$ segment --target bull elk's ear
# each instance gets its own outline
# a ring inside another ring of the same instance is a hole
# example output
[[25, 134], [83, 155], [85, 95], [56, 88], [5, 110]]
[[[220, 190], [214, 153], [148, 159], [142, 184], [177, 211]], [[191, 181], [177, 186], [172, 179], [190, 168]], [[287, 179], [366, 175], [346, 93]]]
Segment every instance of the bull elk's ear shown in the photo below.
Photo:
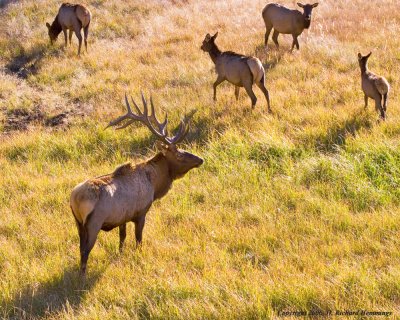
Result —
[[316, 8], [317, 7], [319, 3], [314, 3], [312, 6], [312, 8]]
[[366, 57], [367, 58], [369, 58], [372, 53], [371, 51]]
[[218, 30], [212, 37], [213, 41], [214, 40], [216, 39], [218, 35]]
[[304, 5], [300, 3], [297, 3], [298, 6], [302, 8], [304, 8]]
[[50, 29], [50, 27], [51, 27], [49, 23], [46, 23], [47, 28]]
[[205, 38], [206, 41], [209, 41], [211, 39], [211, 35], [208, 33]]
[[361, 53], [358, 53], [358, 59], [360, 60], [362, 57]]

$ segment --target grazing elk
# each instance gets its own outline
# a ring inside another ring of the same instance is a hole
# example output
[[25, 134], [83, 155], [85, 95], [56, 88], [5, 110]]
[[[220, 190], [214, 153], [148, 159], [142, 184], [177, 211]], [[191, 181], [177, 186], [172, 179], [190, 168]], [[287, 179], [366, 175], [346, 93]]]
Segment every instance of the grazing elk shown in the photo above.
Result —
[[142, 233], [145, 222], [146, 214], [154, 201], [164, 196], [170, 189], [173, 181], [184, 176], [188, 171], [199, 166], [203, 163], [202, 159], [190, 153], [177, 149], [176, 144], [183, 140], [189, 129], [189, 122], [194, 112], [182, 120], [176, 136], [167, 137], [167, 116], [162, 124], [156, 118], [152, 99], [150, 99], [151, 109], [151, 115], [148, 114], [147, 103], [142, 93], [142, 99], [145, 111], [141, 112], [136, 103], [132, 100], [133, 104], [137, 110], [137, 114], [133, 113], [126, 95], [125, 99], [127, 110], [126, 114], [110, 122], [107, 127], [122, 124], [118, 129], [124, 128], [136, 121], [142, 122], [162, 143], [162, 150], [152, 158], [136, 165], [129, 163], [117, 167], [113, 173], [90, 179], [76, 186], [71, 193], [70, 204], [76, 223], [80, 237], [81, 275], [85, 275], [88, 256], [94, 245], [98, 234], [100, 230], [108, 231], [119, 226], [120, 243], [119, 247], [121, 252], [126, 236], [126, 223], [132, 221], [135, 225], [135, 234], [137, 246], [142, 242]]
[[293, 51], [295, 45], [298, 50], [299, 50], [298, 36], [302, 33], [304, 29], [310, 28], [312, 9], [318, 6], [318, 3], [304, 5], [300, 3], [296, 4], [303, 9], [303, 13], [297, 10], [292, 10], [281, 5], [273, 3], [270, 3], [265, 6], [262, 12], [262, 16], [264, 20], [266, 28], [265, 39], [265, 46], [267, 46], [270, 33], [273, 27], [274, 31], [272, 38], [277, 48], [279, 48], [278, 37], [279, 33], [286, 34], [292, 34], [293, 39], [291, 51]]
[[67, 30], [69, 30], [69, 40], [70, 46], [72, 39], [72, 32], [74, 31], [79, 41], [78, 55], [80, 55], [82, 40], [81, 29], [84, 28], [84, 40], [86, 51], [87, 53], [87, 39], [89, 30], [89, 26], [91, 21], [91, 12], [87, 8], [82, 5], [78, 4], [63, 3], [60, 8], [56, 17], [52, 24], [46, 23], [51, 44], [56, 41], [59, 34], [63, 31], [64, 35], [65, 43], [65, 47], [67, 47]]
[[202, 44], [201, 49], [206, 52], [208, 52], [215, 66], [217, 74], [217, 80], [213, 83], [214, 95], [214, 101], [216, 101], [216, 89], [219, 84], [226, 80], [234, 85], [235, 85], [235, 92], [236, 100], [238, 100], [240, 87], [244, 87], [252, 102], [252, 108], [256, 106], [257, 99], [252, 89], [253, 83], [255, 83], [263, 92], [267, 101], [268, 107], [268, 111], [271, 113], [269, 93], [265, 86], [265, 71], [261, 62], [258, 58], [239, 54], [229, 51], [221, 52], [215, 42], [218, 32], [213, 36], [207, 34]]
[[364, 93], [365, 107], [366, 109], [368, 105], [368, 98], [375, 99], [375, 109], [379, 112], [382, 119], [385, 119], [386, 115], [388, 94], [390, 90], [390, 86], [387, 80], [383, 77], [377, 75], [373, 73], [369, 70], [367, 65], [368, 59], [372, 53], [371, 51], [368, 55], [362, 57], [361, 53], [358, 53], [358, 60], [361, 71], [361, 85]]

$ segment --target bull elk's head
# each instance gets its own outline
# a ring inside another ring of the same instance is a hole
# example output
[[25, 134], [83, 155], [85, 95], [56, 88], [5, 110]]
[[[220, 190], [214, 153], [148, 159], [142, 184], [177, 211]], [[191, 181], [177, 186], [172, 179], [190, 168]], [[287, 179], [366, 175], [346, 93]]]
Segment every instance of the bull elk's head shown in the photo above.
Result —
[[136, 121], [143, 122], [153, 134], [161, 142], [162, 154], [166, 157], [175, 178], [179, 178], [193, 168], [198, 167], [203, 163], [202, 159], [188, 152], [179, 149], [175, 146], [184, 139], [189, 130], [189, 124], [190, 120], [196, 111], [195, 110], [191, 112], [182, 119], [176, 134], [172, 137], [168, 137], [167, 127], [168, 121], [167, 115], [162, 123], [156, 118], [152, 96], [150, 99], [151, 114], [149, 116], [147, 102], [142, 92], [141, 96], [144, 108], [143, 113], [139, 108], [135, 101], [131, 98], [131, 100], [138, 114], [133, 113], [126, 94], [125, 98], [127, 113], [110, 122], [107, 127], [119, 125], [122, 122], [126, 122], [119, 126], [115, 129], [123, 129], [130, 125]]

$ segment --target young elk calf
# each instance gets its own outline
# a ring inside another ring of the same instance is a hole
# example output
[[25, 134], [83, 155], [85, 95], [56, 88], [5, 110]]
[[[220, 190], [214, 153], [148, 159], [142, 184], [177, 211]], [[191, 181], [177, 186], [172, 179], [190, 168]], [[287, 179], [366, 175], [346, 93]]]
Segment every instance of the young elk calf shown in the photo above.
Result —
[[67, 47], [67, 30], [69, 30], [69, 41], [71, 46], [72, 32], [74, 31], [79, 41], [78, 55], [80, 55], [82, 40], [81, 29], [84, 28], [84, 40], [86, 51], [87, 53], [87, 41], [89, 26], [91, 19], [91, 12], [87, 8], [82, 5], [78, 4], [63, 3], [60, 8], [56, 17], [52, 24], [46, 23], [51, 44], [56, 41], [59, 34], [63, 31], [65, 40], [65, 47]]
[[387, 80], [383, 77], [377, 75], [369, 71], [367, 64], [369, 58], [372, 52], [367, 55], [363, 56], [358, 52], [358, 60], [361, 71], [361, 84], [363, 92], [364, 92], [365, 108], [368, 106], [368, 98], [375, 99], [375, 109], [379, 112], [382, 119], [385, 119], [386, 115], [388, 94], [390, 90], [390, 86]]
[[265, 41], [265, 46], [267, 46], [270, 33], [273, 27], [274, 31], [272, 38], [277, 48], [279, 48], [278, 39], [279, 33], [286, 34], [292, 34], [293, 39], [291, 51], [293, 51], [295, 45], [298, 50], [299, 50], [298, 36], [302, 33], [304, 29], [310, 28], [312, 9], [318, 6], [318, 3], [304, 5], [300, 3], [296, 4], [303, 9], [303, 13], [297, 10], [292, 10], [281, 5], [272, 3], [266, 5], [262, 12], [262, 16], [264, 20], [266, 28]]
[[142, 240], [142, 233], [145, 222], [146, 214], [154, 201], [164, 196], [170, 189], [173, 181], [184, 176], [188, 171], [199, 166], [203, 163], [202, 159], [190, 153], [177, 149], [176, 144], [183, 140], [189, 129], [189, 121], [193, 113], [182, 120], [176, 136], [167, 137], [167, 116], [162, 124], [156, 118], [152, 99], [150, 99], [151, 113], [149, 117], [147, 103], [142, 94], [144, 109], [143, 113], [132, 99], [133, 104], [137, 110], [137, 114], [133, 114], [128, 100], [125, 96], [127, 110], [126, 114], [110, 122], [108, 126], [115, 126], [125, 121], [127, 121], [116, 129], [123, 129], [136, 121], [142, 122], [162, 143], [162, 151], [149, 160], [136, 165], [129, 163], [120, 166], [112, 173], [88, 180], [76, 186], [71, 193], [70, 204], [76, 223], [80, 237], [81, 275], [85, 275], [88, 256], [94, 245], [98, 234], [100, 230], [108, 231], [119, 226], [120, 246], [121, 252], [126, 235], [126, 223], [130, 221], [134, 222], [136, 242], [140, 244]]
[[268, 107], [268, 111], [272, 113], [270, 106], [269, 93], [265, 86], [265, 71], [263, 66], [258, 58], [239, 54], [229, 51], [221, 52], [215, 43], [215, 40], [218, 34], [218, 31], [213, 37], [207, 34], [201, 47], [203, 51], [208, 52], [213, 62], [214, 62], [217, 74], [217, 80], [213, 83], [214, 93], [214, 101], [216, 101], [216, 89], [219, 84], [226, 80], [235, 85], [235, 93], [236, 99], [238, 99], [240, 87], [244, 87], [252, 102], [252, 108], [256, 106], [257, 99], [252, 89], [253, 82], [255, 83], [263, 92], [267, 101]]

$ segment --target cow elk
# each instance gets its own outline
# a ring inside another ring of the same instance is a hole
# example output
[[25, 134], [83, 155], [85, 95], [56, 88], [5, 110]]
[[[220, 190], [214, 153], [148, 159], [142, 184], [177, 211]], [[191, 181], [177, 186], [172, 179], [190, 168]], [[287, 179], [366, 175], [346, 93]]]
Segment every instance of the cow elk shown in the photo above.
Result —
[[270, 33], [273, 28], [274, 32], [272, 38], [277, 48], [279, 48], [278, 37], [279, 33], [292, 35], [293, 39], [291, 50], [292, 52], [295, 46], [299, 50], [298, 36], [302, 33], [304, 29], [310, 28], [312, 9], [318, 6], [318, 3], [310, 4], [306, 4], [296, 3], [299, 7], [303, 8], [303, 13], [297, 10], [292, 10], [276, 3], [270, 3], [265, 6], [262, 12], [262, 16], [264, 20], [266, 28], [265, 39], [265, 46], [267, 46]]
[[216, 89], [219, 84], [226, 80], [234, 85], [235, 85], [235, 93], [236, 99], [238, 99], [240, 87], [244, 87], [252, 102], [252, 108], [256, 106], [257, 99], [253, 91], [252, 87], [254, 83], [259, 87], [264, 94], [267, 101], [268, 111], [271, 113], [269, 93], [265, 86], [265, 71], [261, 62], [258, 58], [239, 54], [229, 51], [222, 52], [215, 43], [215, 40], [218, 34], [218, 32], [213, 36], [207, 34], [202, 44], [201, 49], [206, 52], [208, 52], [215, 66], [217, 74], [217, 80], [213, 83], [214, 95], [214, 101], [216, 101]]
[[70, 46], [72, 39], [72, 32], [76, 32], [75, 33], [79, 41], [78, 55], [80, 55], [82, 40], [81, 30], [83, 27], [84, 33], [84, 40], [86, 51], [87, 53], [87, 39], [89, 30], [89, 26], [91, 21], [91, 12], [87, 8], [82, 5], [78, 4], [63, 3], [60, 8], [56, 17], [52, 24], [46, 23], [51, 44], [56, 41], [59, 34], [63, 31], [64, 35], [65, 47], [67, 47], [67, 32], [69, 29], [69, 40]]
[[190, 153], [178, 149], [176, 145], [183, 140], [189, 129], [189, 122], [194, 112], [182, 119], [177, 134], [172, 137], [167, 137], [167, 116], [162, 124], [156, 118], [152, 99], [150, 97], [151, 115], [148, 114], [147, 103], [142, 93], [142, 99], [144, 107], [143, 113], [132, 99], [132, 101], [138, 114], [133, 113], [126, 95], [125, 99], [127, 110], [126, 114], [110, 122], [107, 127], [121, 125], [116, 129], [122, 129], [137, 121], [143, 123], [161, 143], [162, 150], [151, 159], [135, 165], [127, 163], [117, 167], [113, 173], [90, 179], [76, 186], [71, 193], [70, 204], [76, 223], [80, 239], [80, 250], [81, 262], [80, 271], [81, 275], [85, 276], [88, 257], [94, 245], [98, 234], [100, 230], [109, 231], [119, 226], [120, 241], [119, 246], [121, 252], [126, 236], [126, 223], [132, 221], [135, 225], [135, 235], [137, 246], [141, 243], [146, 214], [154, 201], [163, 197], [170, 189], [173, 181], [184, 176], [188, 171], [199, 166], [203, 163], [202, 159]]
[[375, 102], [375, 106], [376, 110], [380, 113], [380, 117], [384, 120], [386, 116], [388, 94], [390, 90], [390, 86], [387, 80], [383, 77], [377, 75], [370, 71], [369, 71], [367, 63], [370, 56], [371, 56], [372, 52], [367, 55], [362, 57], [361, 53], [358, 53], [358, 60], [361, 72], [361, 85], [364, 93], [365, 107], [366, 109], [368, 105], [368, 98], [372, 98]]

